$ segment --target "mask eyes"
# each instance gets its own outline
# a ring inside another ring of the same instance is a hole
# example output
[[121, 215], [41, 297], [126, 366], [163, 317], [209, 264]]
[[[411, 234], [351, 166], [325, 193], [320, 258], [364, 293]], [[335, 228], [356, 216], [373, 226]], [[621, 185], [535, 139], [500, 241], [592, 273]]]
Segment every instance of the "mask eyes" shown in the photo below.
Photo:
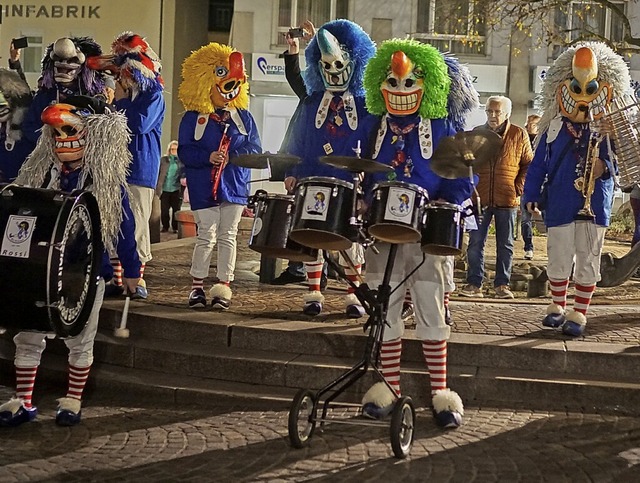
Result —
[[216, 67], [215, 71], [215, 75], [218, 77], [223, 78], [227, 76], [229, 72], [227, 68], [223, 66], [218, 66], [220, 67]]
[[594, 79], [587, 84], [586, 88], [586, 92], [588, 95], [592, 95], [596, 93], [597, 92], [599, 87], [599, 83]]
[[576, 79], [573, 79], [571, 82], [569, 87], [572, 92], [576, 94], [581, 94], [582, 92], [582, 90], [579, 83]]

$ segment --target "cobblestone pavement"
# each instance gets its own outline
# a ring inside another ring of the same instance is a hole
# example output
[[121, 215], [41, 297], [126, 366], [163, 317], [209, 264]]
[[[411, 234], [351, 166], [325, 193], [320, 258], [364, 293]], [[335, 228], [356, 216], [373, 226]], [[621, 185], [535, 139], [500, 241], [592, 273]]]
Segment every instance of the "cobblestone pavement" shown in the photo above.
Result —
[[[496, 300], [488, 292], [484, 299], [468, 299], [452, 294], [451, 303], [454, 322], [453, 333], [463, 333], [537, 338], [541, 339], [563, 337], [557, 331], [541, 328], [541, 321], [551, 297], [527, 298], [525, 291], [515, 291], [516, 300]], [[305, 285], [276, 286], [258, 283], [260, 263], [259, 254], [248, 248], [248, 236], [245, 231], [239, 235], [236, 279], [232, 286], [234, 293], [230, 313], [247, 316], [286, 320], [306, 320], [301, 312]], [[586, 342], [607, 342], [619, 344], [640, 344], [640, 280], [632, 279], [617, 287], [597, 288], [589, 314], [589, 324], [582, 340]], [[145, 273], [150, 296], [145, 303], [188, 309], [187, 298], [191, 285], [189, 271], [194, 239], [176, 240], [174, 236], [164, 234], [164, 243], [153, 246], [154, 259], [147, 265]], [[364, 319], [354, 321], [344, 316], [344, 297], [346, 284], [330, 279], [322, 315], [309, 320], [343, 325], [363, 323]], [[546, 237], [535, 237], [536, 255], [534, 262], [528, 262], [521, 258], [521, 250], [517, 248], [514, 263], [514, 273], [527, 271], [531, 264], [546, 265]], [[607, 240], [605, 249], [620, 257], [629, 251], [629, 243], [621, 243]], [[488, 267], [491, 263], [491, 254], [495, 253], [494, 236], [489, 236], [487, 244]], [[205, 288], [210, 287], [215, 273], [215, 250], [210, 278], [205, 281]], [[457, 286], [462, 287], [464, 272], [457, 270], [456, 275]]]
[[[55, 401], [44, 397], [39, 408], [41, 413], [36, 421], [17, 428], [0, 428], [0, 482], [53, 481], [75, 482], [182, 481], [212, 482], [327, 481], [387, 482], [505, 482], [528, 481], [579, 482], [632, 482], [640, 479], [640, 418], [573, 413], [467, 408], [464, 425], [457, 430], [443, 431], [436, 427], [430, 413], [419, 411], [416, 420], [416, 437], [410, 456], [405, 460], [394, 459], [390, 446], [389, 426], [383, 422], [373, 426], [326, 424], [324, 431], [316, 430], [308, 446], [301, 450], [290, 448], [287, 437], [288, 403], [240, 400], [224, 400], [205, 409], [157, 407], [150, 403], [124, 405], [94, 401], [84, 408], [82, 424], [73, 428], [57, 427], [53, 419]], [[343, 420], [354, 415], [351, 410], [335, 409], [330, 416]], [[10, 392], [0, 387], [0, 396], [4, 399]]]

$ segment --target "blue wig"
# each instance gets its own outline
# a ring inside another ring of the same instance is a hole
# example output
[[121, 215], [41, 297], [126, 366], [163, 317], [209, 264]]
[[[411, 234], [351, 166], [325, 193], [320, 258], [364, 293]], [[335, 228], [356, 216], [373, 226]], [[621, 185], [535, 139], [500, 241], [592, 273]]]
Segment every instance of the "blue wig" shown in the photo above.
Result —
[[[356, 96], [364, 96], [364, 89], [362, 85], [365, 67], [368, 61], [375, 53], [375, 44], [364, 30], [357, 24], [348, 20], [340, 19], [326, 23], [321, 27], [327, 30], [348, 50], [354, 65], [354, 72], [350, 81], [349, 90]], [[315, 35], [305, 50], [305, 55], [307, 67], [303, 74], [303, 78], [309, 95], [318, 92], [325, 92], [325, 87], [318, 66], [321, 57], [321, 53]]]
[[479, 107], [479, 96], [472, 82], [472, 77], [467, 67], [461, 64], [456, 57], [444, 55], [444, 60], [447, 65], [449, 77], [451, 81], [451, 85], [448, 97], [447, 104], [448, 118], [456, 131], [460, 131], [464, 130], [466, 118], [471, 112]]

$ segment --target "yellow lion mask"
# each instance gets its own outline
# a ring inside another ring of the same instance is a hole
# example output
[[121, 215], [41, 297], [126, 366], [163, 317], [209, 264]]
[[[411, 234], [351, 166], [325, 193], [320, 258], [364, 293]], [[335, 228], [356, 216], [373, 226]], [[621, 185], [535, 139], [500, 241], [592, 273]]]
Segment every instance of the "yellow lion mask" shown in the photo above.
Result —
[[242, 54], [229, 46], [213, 42], [193, 52], [182, 64], [182, 81], [179, 88], [178, 96], [185, 109], [205, 114], [212, 113], [217, 109], [223, 108], [248, 109], [249, 99], [247, 78]]

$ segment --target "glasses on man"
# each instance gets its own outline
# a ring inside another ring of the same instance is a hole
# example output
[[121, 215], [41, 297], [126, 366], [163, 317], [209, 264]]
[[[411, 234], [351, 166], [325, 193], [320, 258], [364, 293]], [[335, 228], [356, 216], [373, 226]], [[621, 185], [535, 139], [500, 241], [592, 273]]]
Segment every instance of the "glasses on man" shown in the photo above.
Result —
[[500, 110], [485, 110], [485, 113], [489, 116], [496, 115], [494, 116], [499, 116], [504, 112]]

